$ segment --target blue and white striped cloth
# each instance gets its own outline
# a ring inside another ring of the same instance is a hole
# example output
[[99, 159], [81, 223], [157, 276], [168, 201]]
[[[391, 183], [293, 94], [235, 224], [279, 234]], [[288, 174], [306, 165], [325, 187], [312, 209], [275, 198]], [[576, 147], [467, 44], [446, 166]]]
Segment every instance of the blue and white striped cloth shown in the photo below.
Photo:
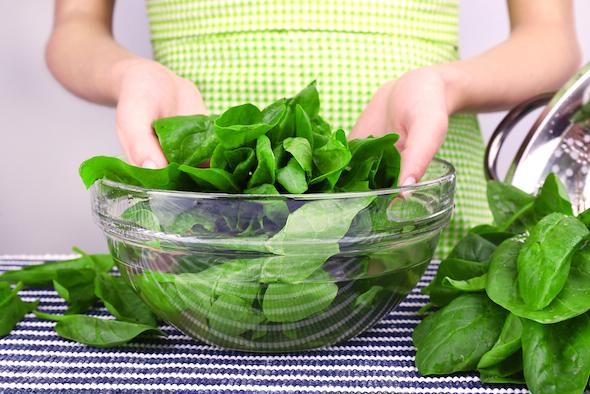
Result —
[[[189, 338], [168, 325], [162, 328], [169, 336], [156, 340], [146, 340], [115, 349], [95, 349], [59, 338], [52, 329], [54, 323], [37, 319], [30, 313], [9, 336], [0, 339], [0, 393], [57, 393], [70, 392], [93, 393], [177, 393], [190, 392], [213, 393], [312, 393], [529, 393], [521, 386], [482, 386], [477, 376], [472, 374], [462, 374], [450, 377], [421, 377], [414, 364], [415, 351], [411, 339], [412, 330], [420, 320], [417, 311], [428, 299], [418, 291], [435, 275], [436, 267], [434, 263], [428, 270], [420, 283], [395, 311], [367, 332], [343, 344], [308, 352], [278, 355], [248, 354], [225, 350], [198, 342]], [[67, 306], [55, 292], [47, 289], [26, 289], [20, 293], [25, 301], [40, 299], [40, 310], [53, 313], [63, 312]], [[17, 269], [23, 266], [73, 256], [0, 256], [0, 271]], [[106, 310], [98, 310], [97, 315], [107, 315]]]

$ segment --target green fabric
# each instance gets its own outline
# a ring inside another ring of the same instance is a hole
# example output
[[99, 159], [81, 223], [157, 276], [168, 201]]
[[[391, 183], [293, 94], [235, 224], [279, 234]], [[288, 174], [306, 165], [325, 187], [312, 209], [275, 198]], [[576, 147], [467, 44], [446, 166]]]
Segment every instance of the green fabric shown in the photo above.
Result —
[[[233, 105], [250, 102], [263, 106], [279, 97], [290, 96], [314, 79], [318, 81], [323, 107], [320, 111], [334, 126], [349, 130], [378, 87], [384, 82], [415, 68], [458, 59], [458, 1], [449, 0], [151, 0], [147, 2], [155, 58], [181, 76], [195, 81], [209, 109], [215, 113]], [[476, 117], [470, 114], [451, 116], [448, 135], [438, 155], [452, 162], [457, 169], [456, 209], [452, 222], [443, 237], [438, 252], [439, 256], [446, 254], [451, 246], [463, 236], [468, 227], [489, 220], [485, 196], [485, 185], [482, 167], [483, 145]]]

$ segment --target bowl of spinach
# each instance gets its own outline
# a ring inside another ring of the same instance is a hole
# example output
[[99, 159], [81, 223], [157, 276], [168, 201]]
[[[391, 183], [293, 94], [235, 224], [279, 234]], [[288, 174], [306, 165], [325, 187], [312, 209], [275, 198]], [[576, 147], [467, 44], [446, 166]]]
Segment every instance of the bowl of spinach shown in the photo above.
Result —
[[122, 276], [160, 320], [167, 321], [191, 337], [226, 348], [259, 352], [284, 352], [316, 348], [344, 341], [366, 330], [394, 308], [417, 283], [433, 255], [441, 229], [447, 224], [452, 212], [455, 176], [453, 166], [442, 160], [434, 160], [419, 184], [397, 188], [400, 157], [395, 145], [397, 134], [347, 141], [342, 130], [335, 131], [319, 116], [319, 98], [314, 82], [296, 96], [278, 101], [261, 110], [251, 103], [231, 108], [218, 116], [196, 115], [159, 119], [153, 125], [169, 164], [163, 169], [140, 169], [113, 157], [94, 157], [81, 164], [80, 173], [85, 185], [91, 189], [93, 216], [106, 236], [111, 254]]

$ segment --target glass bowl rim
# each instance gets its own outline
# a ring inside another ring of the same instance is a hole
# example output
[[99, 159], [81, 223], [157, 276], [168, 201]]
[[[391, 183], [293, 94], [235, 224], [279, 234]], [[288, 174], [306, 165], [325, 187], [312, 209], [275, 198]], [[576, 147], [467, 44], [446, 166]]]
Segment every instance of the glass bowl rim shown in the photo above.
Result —
[[435, 157], [428, 166], [435, 162], [443, 165], [446, 169], [445, 174], [430, 180], [393, 188], [375, 189], [376, 190], [353, 192], [340, 192], [291, 194], [287, 193], [273, 194], [252, 194], [236, 193], [206, 192], [171, 190], [148, 188], [126, 184], [102, 178], [97, 180], [93, 185], [94, 188], [99, 184], [103, 184], [110, 187], [125, 191], [146, 193], [152, 195], [168, 195], [171, 197], [200, 198], [241, 199], [282, 199], [327, 200], [347, 198], [356, 198], [403, 193], [411, 194], [413, 192], [432, 185], [441, 184], [451, 181], [455, 178], [456, 174], [455, 168], [449, 161]]

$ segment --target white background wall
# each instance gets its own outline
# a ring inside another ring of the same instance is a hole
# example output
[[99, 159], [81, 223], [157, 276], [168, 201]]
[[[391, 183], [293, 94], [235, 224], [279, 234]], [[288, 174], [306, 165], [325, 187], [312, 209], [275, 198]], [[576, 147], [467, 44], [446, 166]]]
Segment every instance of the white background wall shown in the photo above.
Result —
[[[45, 67], [43, 51], [51, 27], [53, 1], [26, 0], [12, 1], [4, 0], [0, 5], [0, 254], [35, 253], [68, 253], [71, 246], [76, 245], [90, 252], [106, 250], [104, 239], [93, 222], [89, 207], [89, 197], [77, 175], [78, 165], [85, 159], [97, 154], [112, 155], [122, 154], [114, 133], [114, 110], [85, 102], [69, 94], [54, 81]], [[463, 0], [461, 14], [461, 50], [464, 57], [476, 54], [504, 39], [509, 33], [505, 2], [498, 0]], [[119, 0], [115, 16], [115, 35], [122, 44], [140, 55], [151, 56], [144, 0]], [[590, 61], [590, 3], [586, 0], [575, 0], [578, 32], [583, 49], [584, 62]], [[500, 119], [501, 114], [485, 114], [480, 117], [483, 133], [487, 137]]]

